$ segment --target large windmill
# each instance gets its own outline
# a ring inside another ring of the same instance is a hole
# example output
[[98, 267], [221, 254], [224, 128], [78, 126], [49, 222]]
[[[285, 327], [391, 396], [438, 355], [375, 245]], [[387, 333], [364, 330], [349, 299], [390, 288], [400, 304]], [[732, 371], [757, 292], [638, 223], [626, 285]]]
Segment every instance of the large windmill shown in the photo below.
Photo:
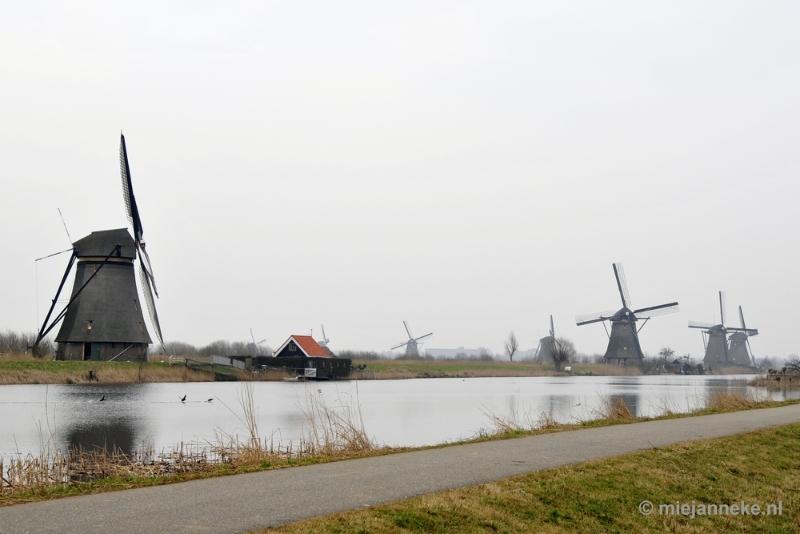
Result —
[[[742, 323], [742, 328], [729, 327], [725, 323], [725, 292], [719, 291], [720, 315], [720, 324], [703, 323], [695, 321], [689, 321], [689, 328], [702, 329], [705, 347], [704, 365], [711, 370], [714, 366], [725, 365], [750, 365], [751, 362], [746, 347], [739, 346], [744, 343], [750, 344], [747, 340], [748, 336], [757, 335], [758, 331], [754, 329], [749, 329], [745, 327], [743, 315], [740, 308], [740, 319]], [[735, 332], [731, 339], [731, 346], [729, 349], [728, 332]], [[732, 356], [730, 348], [736, 348], [735, 361]]]
[[427, 337], [433, 335], [433, 333], [429, 333], [419, 337], [414, 338], [409, 329], [405, 320], [403, 323], [406, 331], [409, 338], [408, 341], [399, 344], [390, 350], [394, 350], [399, 348], [405, 346], [405, 357], [419, 357], [418, 344], [419, 340]]
[[553, 317], [554, 316], [550, 315], [550, 324], [549, 335], [539, 340], [539, 344], [534, 355], [534, 360], [539, 361], [546, 361], [549, 359], [555, 339]]
[[[675, 302], [633, 310], [622, 264], [614, 263], [613, 268], [623, 307], [616, 311], [610, 311], [575, 317], [577, 326], [598, 322], [611, 321], [611, 331], [608, 335], [609, 339], [607, 350], [604, 356], [605, 363], [626, 364], [630, 358], [640, 363], [643, 359], [643, 354], [639, 342], [638, 333], [651, 317], [672, 313], [678, 311], [678, 302]], [[645, 320], [637, 330], [636, 323], [640, 318]]]
[[[163, 345], [163, 340], [152, 293], [157, 292], [149, 257], [146, 251], [142, 225], [133, 191], [125, 141], [121, 134], [120, 143], [120, 161], [123, 195], [128, 219], [133, 228], [133, 239], [126, 228], [97, 231], [73, 243], [72, 255], [49, 311], [39, 332], [34, 348], [60, 322], [64, 320], [56, 337], [57, 346], [56, 359], [64, 360], [146, 360], [148, 346], [152, 341], [144, 322], [141, 305], [137, 293], [133, 262], [138, 256], [140, 283], [155, 335]], [[50, 321], [56, 303], [71, 270], [77, 259], [77, 264], [72, 294], [64, 309]]]

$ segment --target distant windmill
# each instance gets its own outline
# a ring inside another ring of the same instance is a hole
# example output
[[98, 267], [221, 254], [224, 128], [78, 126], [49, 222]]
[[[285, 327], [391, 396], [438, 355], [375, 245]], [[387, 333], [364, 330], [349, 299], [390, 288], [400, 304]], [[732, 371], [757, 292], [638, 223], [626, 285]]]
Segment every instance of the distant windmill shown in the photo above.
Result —
[[[639, 342], [638, 333], [651, 317], [672, 313], [678, 311], [678, 302], [674, 302], [635, 310], [630, 310], [631, 302], [623, 269], [622, 263], [614, 263], [613, 268], [623, 307], [617, 311], [610, 311], [575, 317], [577, 326], [598, 322], [611, 321], [612, 325], [607, 350], [604, 356], [605, 363], [620, 363], [625, 364], [630, 358], [638, 362], [643, 361], [643, 354]], [[644, 319], [642, 326], [637, 329], [635, 323], [640, 319]]]
[[731, 362], [737, 365], [748, 366], [755, 365], [754, 358], [750, 348], [749, 337], [758, 335], [758, 329], [747, 329], [743, 315], [742, 308], [743, 307], [739, 306], [739, 313], [741, 330], [737, 330], [730, 336], [729, 341], [728, 357]]
[[[719, 291], [720, 323], [715, 325], [693, 321], [689, 321], [689, 328], [702, 329], [705, 347], [704, 366], [711, 368], [721, 365], [751, 365], [750, 359], [744, 347], [738, 347], [742, 342], [747, 343], [748, 335], [757, 335], [758, 331], [754, 329], [747, 330], [744, 326], [744, 320], [740, 310], [740, 318], [743, 328], [728, 327], [725, 323], [725, 292]], [[729, 349], [728, 335], [730, 331], [740, 334], [731, 339], [737, 350], [737, 362], [732, 359]], [[742, 354], [742, 348], [744, 348], [744, 354]]]
[[324, 325], [321, 325], [322, 335], [322, 340], [318, 342], [319, 345], [326, 348], [330, 340], [327, 337], [324, 330]]
[[550, 324], [549, 335], [539, 340], [539, 344], [534, 355], [534, 360], [539, 361], [546, 361], [550, 357], [551, 349], [555, 340], [553, 317], [554, 316], [550, 315]]
[[255, 338], [251, 327], [249, 331], [251, 335], [251, 338], [253, 346], [253, 356], [258, 356], [259, 354], [259, 345], [265, 342], [266, 342], [266, 338], [258, 342], [255, 341]]
[[[145, 248], [142, 225], [133, 191], [124, 136], [120, 137], [120, 162], [123, 193], [128, 219], [133, 228], [133, 239], [126, 228], [97, 231], [73, 243], [72, 255], [55, 297], [34, 344], [34, 351], [41, 340], [63, 319], [61, 327], [56, 337], [57, 347], [56, 359], [101, 360], [146, 360], [148, 345], [152, 342], [144, 323], [142, 309], [137, 293], [133, 261], [138, 257], [140, 283], [155, 335], [163, 346], [162, 335], [152, 293], [158, 295], [149, 258]], [[77, 259], [77, 266], [72, 294], [65, 308], [50, 322], [54, 308], [72, 267]]]
[[419, 337], [415, 338], [412, 335], [407, 325], [406, 321], [403, 321], [404, 326], [408, 336], [409, 340], [391, 348], [394, 350], [399, 348], [405, 346], [405, 356], [410, 357], [419, 357], [418, 347], [422, 344], [418, 344], [419, 340], [429, 336], [433, 335], [433, 333], [429, 333]]

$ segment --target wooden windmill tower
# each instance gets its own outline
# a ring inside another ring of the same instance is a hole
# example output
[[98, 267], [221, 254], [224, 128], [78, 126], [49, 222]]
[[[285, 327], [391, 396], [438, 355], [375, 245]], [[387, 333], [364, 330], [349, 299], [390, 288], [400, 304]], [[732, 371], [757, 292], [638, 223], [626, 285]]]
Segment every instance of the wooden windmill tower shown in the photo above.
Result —
[[412, 335], [405, 321], [403, 321], [404, 326], [408, 336], [409, 340], [395, 346], [390, 350], [394, 350], [399, 348], [405, 346], [405, 357], [419, 358], [419, 353], [418, 348], [420, 344], [418, 344], [419, 340], [427, 337], [433, 335], [433, 333], [429, 333], [419, 337], [415, 338]]
[[[637, 363], [643, 361], [643, 354], [639, 342], [638, 333], [650, 318], [658, 315], [662, 315], [678, 311], [678, 302], [674, 302], [635, 310], [630, 310], [631, 302], [623, 269], [622, 263], [614, 263], [613, 268], [623, 307], [617, 311], [610, 311], [575, 317], [577, 326], [598, 322], [611, 321], [611, 330], [607, 350], [604, 356], [605, 363], [620, 364], [626, 364], [629, 359]], [[637, 330], [636, 323], [640, 318], [645, 320]]]
[[[51, 307], [39, 332], [34, 348], [61, 321], [61, 327], [56, 337], [57, 348], [56, 360], [146, 360], [148, 346], [152, 341], [144, 322], [142, 306], [137, 293], [133, 262], [138, 258], [139, 276], [146, 305], [156, 337], [164, 344], [152, 293], [157, 291], [143, 237], [143, 229], [133, 191], [124, 136], [120, 137], [120, 160], [123, 194], [128, 218], [133, 228], [133, 239], [126, 228], [97, 231], [73, 243], [72, 255]], [[71, 270], [77, 260], [77, 265], [72, 293], [66, 307], [50, 321], [56, 303]]]
[[554, 329], [553, 316], [550, 314], [550, 324], [549, 335], [540, 339], [539, 344], [534, 355], [534, 361], [549, 361], [551, 352], [555, 340]]

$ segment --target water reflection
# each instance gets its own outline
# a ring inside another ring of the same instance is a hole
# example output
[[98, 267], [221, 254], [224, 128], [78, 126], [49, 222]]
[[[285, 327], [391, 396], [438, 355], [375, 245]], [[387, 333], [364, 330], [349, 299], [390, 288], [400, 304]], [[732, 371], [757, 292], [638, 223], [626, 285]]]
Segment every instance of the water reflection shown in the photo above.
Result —
[[[129, 454], [141, 448], [146, 437], [147, 431], [146, 419], [143, 415], [143, 401], [146, 397], [144, 384], [131, 384], [129, 385], [77, 385], [67, 388], [58, 388], [55, 393], [54, 418], [58, 424], [58, 443], [62, 450], [79, 449], [86, 451], [101, 449], [109, 451], [117, 450]], [[65, 408], [59, 417], [59, 407]]]

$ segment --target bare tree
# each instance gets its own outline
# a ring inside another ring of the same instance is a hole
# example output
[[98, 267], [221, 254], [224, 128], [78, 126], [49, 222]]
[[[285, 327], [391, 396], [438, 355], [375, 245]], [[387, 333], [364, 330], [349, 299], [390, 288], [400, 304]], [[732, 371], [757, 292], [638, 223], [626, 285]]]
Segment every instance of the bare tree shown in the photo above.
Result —
[[549, 355], [555, 365], [556, 371], [560, 372], [564, 363], [568, 363], [575, 357], [577, 353], [572, 342], [565, 338], [556, 338], [551, 345], [549, 351]]
[[665, 363], [671, 363], [671, 361], [674, 357], [675, 351], [669, 347], [663, 347], [658, 354], [659, 358]]
[[513, 363], [513, 357], [519, 347], [517, 339], [515, 335], [514, 331], [511, 331], [508, 338], [504, 343], [505, 352], [508, 356]]

